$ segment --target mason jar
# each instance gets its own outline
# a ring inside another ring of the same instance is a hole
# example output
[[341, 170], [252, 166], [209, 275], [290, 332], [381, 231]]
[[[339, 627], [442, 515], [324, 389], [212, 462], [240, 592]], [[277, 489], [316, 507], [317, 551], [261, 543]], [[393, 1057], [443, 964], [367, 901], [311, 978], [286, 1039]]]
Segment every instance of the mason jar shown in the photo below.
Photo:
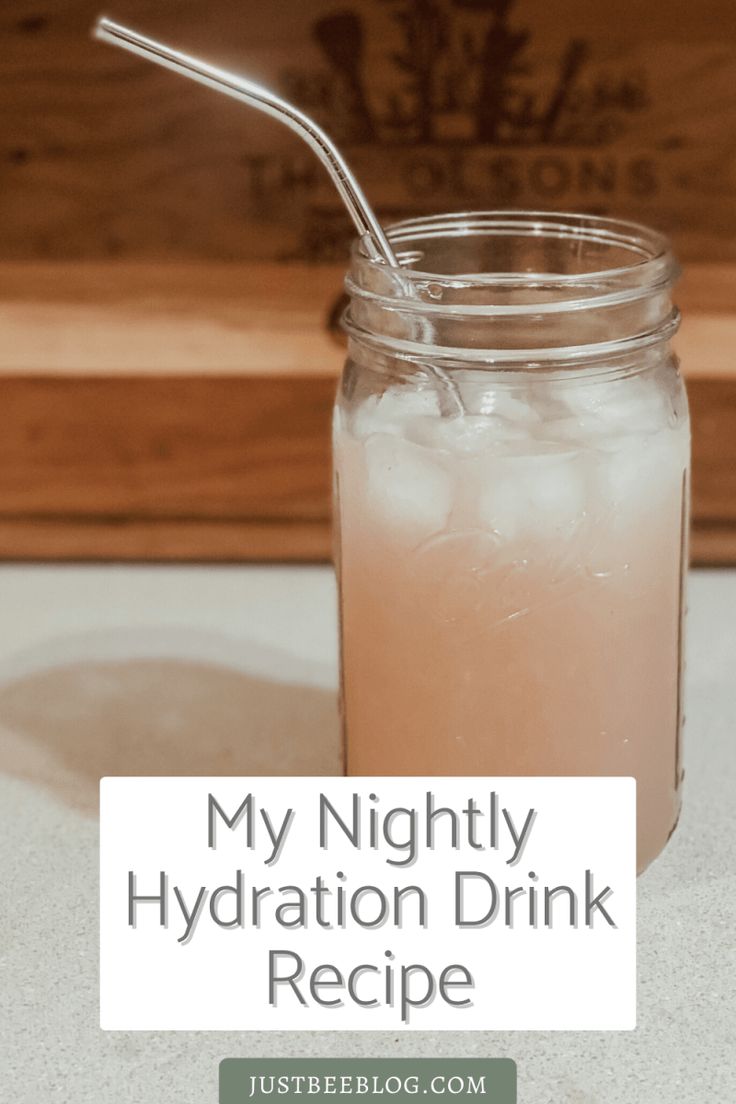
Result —
[[335, 519], [341, 629], [341, 707], [349, 775], [625, 775], [637, 778], [639, 869], [662, 849], [678, 819], [681, 778], [683, 587], [687, 551], [690, 438], [686, 395], [670, 343], [679, 322], [670, 294], [678, 269], [666, 238], [634, 223], [577, 215], [489, 212], [404, 221], [388, 231], [402, 269], [391, 269], [354, 246], [347, 282], [349, 302], [343, 322], [350, 344], [334, 419]]

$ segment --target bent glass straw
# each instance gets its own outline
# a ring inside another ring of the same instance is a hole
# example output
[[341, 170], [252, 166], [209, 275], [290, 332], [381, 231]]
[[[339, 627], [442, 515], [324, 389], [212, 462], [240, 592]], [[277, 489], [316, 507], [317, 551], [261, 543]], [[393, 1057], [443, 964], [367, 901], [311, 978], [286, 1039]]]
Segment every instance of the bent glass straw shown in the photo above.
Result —
[[[352, 172], [340, 152], [320, 127], [301, 111], [260, 84], [189, 55], [103, 16], [92, 27], [95, 38], [122, 48], [258, 109], [287, 125], [304, 139], [323, 163], [344, 202], [370, 258], [383, 261], [392, 268], [401, 268], [383, 229]], [[438, 365], [426, 365], [441, 383], [446, 396], [450, 398], [455, 413], [463, 413], [463, 406], [455, 384]]]

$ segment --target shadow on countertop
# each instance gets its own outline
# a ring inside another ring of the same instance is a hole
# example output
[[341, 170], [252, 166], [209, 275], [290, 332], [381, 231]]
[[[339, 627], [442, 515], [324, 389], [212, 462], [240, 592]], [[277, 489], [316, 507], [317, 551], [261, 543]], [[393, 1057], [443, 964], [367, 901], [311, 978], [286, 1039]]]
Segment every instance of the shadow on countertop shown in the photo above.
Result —
[[335, 694], [318, 687], [275, 681], [214, 662], [175, 658], [128, 658], [63, 663], [27, 673], [0, 686], [0, 764], [6, 772], [49, 788], [66, 802], [91, 815], [97, 811], [99, 777], [109, 775], [333, 775], [341, 772], [339, 729]]

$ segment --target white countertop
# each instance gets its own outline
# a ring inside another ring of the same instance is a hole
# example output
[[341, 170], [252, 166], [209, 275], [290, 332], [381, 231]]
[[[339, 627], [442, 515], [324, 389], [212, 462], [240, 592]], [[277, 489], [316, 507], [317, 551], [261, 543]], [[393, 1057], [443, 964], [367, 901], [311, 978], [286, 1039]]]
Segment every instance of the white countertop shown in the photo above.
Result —
[[97, 784], [100, 774], [335, 773], [338, 762], [335, 595], [331, 571], [316, 567], [78, 567], [2, 566], [0, 570], [0, 784], [2, 903], [1, 984], [0, 1098], [10, 1104], [179, 1104], [215, 1104], [218, 1061], [225, 1056], [510, 1056], [519, 1064], [519, 1104], [699, 1104], [736, 1100], [736, 958], [733, 913], [736, 902], [736, 676], [736, 571], [695, 572], [691, 578], [686, 713], [686, 795], [682, 821], [667, 850], [639, 882], [639, 1026], [634, 1033], [244, 1033], [101, 1033], [97, 1023]]

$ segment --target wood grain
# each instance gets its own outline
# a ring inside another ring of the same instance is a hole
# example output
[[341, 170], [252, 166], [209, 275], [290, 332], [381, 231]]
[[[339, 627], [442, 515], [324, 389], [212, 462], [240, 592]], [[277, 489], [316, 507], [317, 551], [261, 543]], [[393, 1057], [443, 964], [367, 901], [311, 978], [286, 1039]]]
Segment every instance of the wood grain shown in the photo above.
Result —
[[[99, 0], [15, 0], [0, 11], [0, 412], [0, 557], [198, 559], [323, 557], [329, 549], [329, 417], [343, 350], [327, 323], [341, 290], [348, 225], [326, 175], [296, 137], [269, 119], [88, 38]], [[443, 49], [431, 52], [413, 0], [249, 0], [179, 0], [174, 7], [147, 0], [116, 0], [115, 16], [279, 88], [329, 126], [385, 219], [444, 209], [511, 207], [578, 209], [637, 218], [671, 232], [686, 272], [677, 294], [684, 320], [676, 345], [688, 380], [694, 430], [694, 556], [704, 562], [736, 562], [736, 7], [725, 0], [618, 3], [616, 11], [581, 0], [512, 0], [494, 33], [488, 6], [433, 0]]]
[[334, 381], [317, 378], [159, 377], [142, 373], [134, 378], [0, 377], [0, 409], [3, 413], [3, 432], [0, 436], [0, 516], [47, 518], [110, 516], [162, 519], [289, 519], [301, 521], [324, 519], [330, 484], [327, 459]]
[[16, 518], [0, 517], [0, 559], [75, 562], [115, 561], [122, 562], [289, 562], [325, 562], [331, 558], [331, 527], [329, 519], [317, 522], [240, 520], [196, 519], [144, 519], [135, 517], [89, 518], [23, 517]]
[[[344, 344], [329, 328], [330, 315], [342, 292], [343, 266], [314, 266], [296, 263], [214, 264], [90, 262], [86, 263], [0, 262], [0, 373], [5, 376], [43, 372], [61, 375], [195, 375], [338, 376], [344, 356]], [[675, 345], [689, 377], [733, 377], [736, 342], [736, 264], [705, 263], [689, 265], [674, 295], [684, 317]]]
[[[733, 214], [736, 191], [736, 5], [726, 0], [653, 2], [620, 0], [615, 10], [583, 0], [515, 0], [505, 17], [511, 39], [523, 37], [519, 55], [495, 58], [507, 68], [489, 83], [490, 9], [436, 0], [445, 45], [422, 72], [406, 73], [413, 60], [395, 16], [419, 11], [409, 0], [249, 0], [178, 0], [174, 6], [147, 0], [116, 0], [115, 16], [271, 84], [317, 115], [344, 145], [373, 201], [387, 217], [438, 210], [502, 206], [596, 210], [634, 217], [672, 232], [680, 255], [687, 260], [736, 260]], [[14, 0], [0, 12], [0, 184], [0, 254], [4, 259], [321, 259], [343, 253], [346, 224], [332, 189], [311, 154], [283, 127], [213, 93], [89, 39], [89, 28], [99, 8], [99, 0]], [[362, 53], [348, 72], [343, 44], [324, 32], [324, 20], [337, 13], [349, 16]]]
[[327, 328], [330, 309], [342, 294], [343, 268], [283, 265], [97, 263], [71, 264], [8, 262], [0, 264], [0, 373], [7, 375], [46, 372], [62, 375], [206, 375], [276, 375], [337, 377], [344, 354], [341, 344]]
[[[324, 302], [340, 292], [340, 271], [296, 266], [61, 264], [0, 264], [0, 411], [0, 557], [52, 559], [319, 559], [329, 555], [330, 477], [329, 430], [333, 397], [344, 351], [328, 330]], [[736, 279], [731, 266], [690, 266], [679, 297], [687, 319], [678, 345], [688, 383], [694, 434], [693, 508], [695, 557], [703, 562], [736, 562], [736, 368], [730, 360], [736, 341], [736, 316], [727, 310]], [[286, 312], [278, 299], [279, 290], [290, 307]]]
[[733, 567], [736, 562], [736, 528], [732, 525], [710, 525], [699, 524], [694, 529], [691, 535], [690, 550], [691, 565], [702, 567]]

